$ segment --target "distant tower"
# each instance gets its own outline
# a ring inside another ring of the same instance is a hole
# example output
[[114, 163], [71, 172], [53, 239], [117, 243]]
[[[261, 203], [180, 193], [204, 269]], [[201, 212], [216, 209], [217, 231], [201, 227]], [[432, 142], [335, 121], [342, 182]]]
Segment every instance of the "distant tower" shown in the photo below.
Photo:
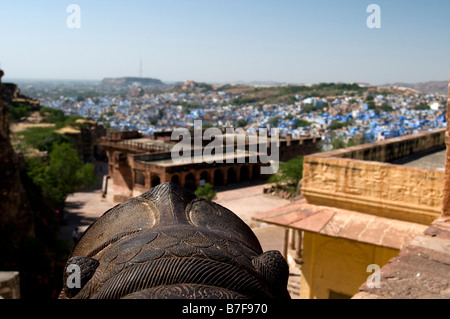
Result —
[[142, 54], [140, 57], [139, 75], [139, 77], [143, 78], [142, 77]]

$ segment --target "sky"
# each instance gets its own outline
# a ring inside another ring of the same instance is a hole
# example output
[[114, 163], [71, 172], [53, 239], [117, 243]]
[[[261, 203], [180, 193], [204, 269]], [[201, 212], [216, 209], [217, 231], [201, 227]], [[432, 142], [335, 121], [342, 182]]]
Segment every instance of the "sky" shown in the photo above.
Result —
[[[295, 83], [343, 82], [361, 82], [375, 84], [405, 82], [448, 81], [450, 69], [450, 0], [417, 1], [413, 0], [212, 0], [129, 0], [125, 1], [81, 0], [20, 0], [10, 1], [0, 0], [0, 66], [5, 72], [4, 80], [13, 79], [59, 79], [100, 80], [106, 77], [140, 76], [156, 78], [166, 82], [192, 80], [200, 82], [217, 83], [268, 81]], [[72, 3], [79, 7], [79, 15], [67, 9]], [[380, 28], [369, 28], [367, 20], [379, 22]], [[366, 11], [370, 4], [378, 5], [379, 15], [374, 11]], [[71, 28], [71, 22], [79, 22], [79, 28]]]

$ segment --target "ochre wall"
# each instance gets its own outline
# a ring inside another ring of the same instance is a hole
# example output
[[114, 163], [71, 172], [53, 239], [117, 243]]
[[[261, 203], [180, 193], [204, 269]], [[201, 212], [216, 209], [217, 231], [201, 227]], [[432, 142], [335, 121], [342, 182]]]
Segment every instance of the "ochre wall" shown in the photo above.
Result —
[[[412, 136], [408, 139], [404, 137], [381, 143], [375, 143], [372, 148], [365, 145], [329, 152], [315, 154], [304, 158], [303, 170], [302, 193], [310, 204], [315, 204], [340, 208], [428, 225], [441, 214], [445, 176], [444, 171], [432, 170], [424, 170], [375, 161], [372, 159], [387, 160], [393, 160], [409, 155], [426, 150], [426, 145], [430, 148], [437, 148], [441, 142], [445, 141], [445, 130], [439, 130], [439, 132], [432, 132]], [[397, 144], [403, 151], [395, 154], [389, 150], [394, 149]]]
[[392, 218], [429, 225], [435, 219], [440, 215], [442, 204], [444, 181], [444, 171], [423, 170], [382, 163], [333, 158], [319, 158], [309, 157], [304, 159], [302, 189], [303, 194], [309, 203], [346, 209]]
[[376, 264], [381, 267], [388, 262], [388, 260], [398, 255], [399, 250], [385, 247], [377, 246], [346, 239], [326, 236], [310, 232], [304, 232], [304, 237], [303, 264], [301, 270], [300, 299], [329, 299], [330, 290], [350, 297], [357, 293], [359, 288], [374, 272], [367, 272], [367, 267], [372, 264]]

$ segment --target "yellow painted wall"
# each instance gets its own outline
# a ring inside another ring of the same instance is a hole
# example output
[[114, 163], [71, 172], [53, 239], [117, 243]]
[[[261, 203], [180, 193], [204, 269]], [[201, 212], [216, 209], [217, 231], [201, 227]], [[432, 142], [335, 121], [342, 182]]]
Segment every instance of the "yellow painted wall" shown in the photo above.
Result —
[[372, 273], [366, 271], [369, 264], [376, 264], [381, 267], [388, 262], [388, 260], [398, 255], [400, 250], [377, 246], [346, 239], [325, 236], [305, 231], [303, 242], [303, 260], [300, 290], [300, 299], [328, 299], [331, 290], [337, 293], [353, 296]]

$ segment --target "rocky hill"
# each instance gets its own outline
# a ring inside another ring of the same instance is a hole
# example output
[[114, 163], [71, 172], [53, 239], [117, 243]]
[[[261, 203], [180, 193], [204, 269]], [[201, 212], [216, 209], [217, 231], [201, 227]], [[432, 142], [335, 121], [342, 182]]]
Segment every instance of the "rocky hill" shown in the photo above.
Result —
[[4, 83], [2, 84], [3, 96], [3, 102], [5, 106], [10, 105], [16, 103], [23, 103], [29, 105], [32, 109], [33, 110], [38, 110], [40, 107], [40, 101], [29, 97], [21, 93], [21, 92], [17, 84], [13, 83]]
[[101, 81], [103, 86], [124, 87], [134, 86], [153, 87], [162, 87], [166, 85], [161, 80], [152, 78], [130, 77], [121, 77], [117, 78], [105, 78]]
[[384, 87], [390, 87], [395, 86], [402, 87], [411, 88], [420, 92], [424, 93], [435, 94], [435, 93], [440, 94], [447, 95], [448, 91], [448, 82], [446, 81], [428, 81], [430, 82], [412, 83], [393, 83], [382, 85]]

